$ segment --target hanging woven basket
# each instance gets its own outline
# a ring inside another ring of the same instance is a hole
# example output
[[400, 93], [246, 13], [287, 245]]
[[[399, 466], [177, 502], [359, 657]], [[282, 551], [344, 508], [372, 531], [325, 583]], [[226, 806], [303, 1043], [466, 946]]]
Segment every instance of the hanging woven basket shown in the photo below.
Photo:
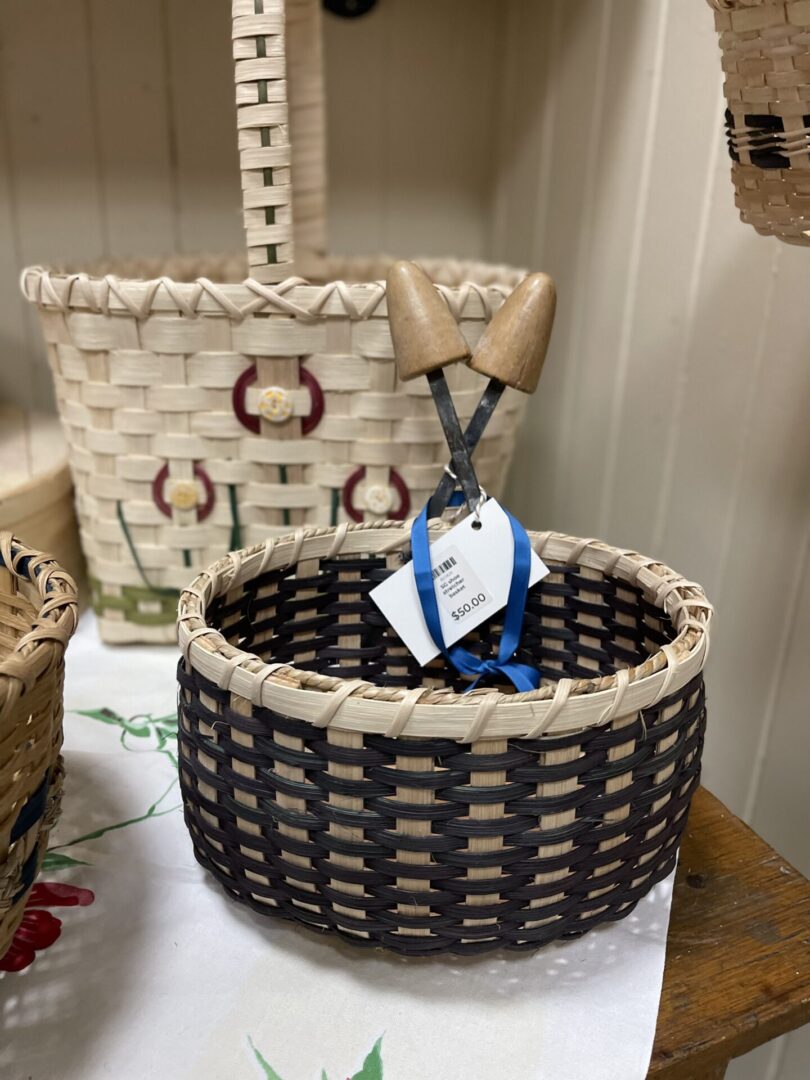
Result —
[[62, 695], [64, 671], [63, 653], [77, 623], [77, 596], [73, 581], [51, 558], [23, 545], [8, 533], [0, 533], [0, 959], [6, 952], [23, 915], [25, 903], [45, 855], [50, 829], [58, 816], [63, 773], [60, 751], [62, 740]]
[[707, 0], [715, 11], [715, 23], [721, 47], [727, 104], [726, 125], [736, 203], [743, 221], [753, 225], [759, 233], [797, 244], [810, 244], [810, 6], [803, 0]]
[[[325, 256], [324, 102], [319, 0], [233, 0], [233, 42], [243, 215], [248, 257], [118, 262], [80, 273], [31, 268], [23, 272], [22, 291], [39, 309], [62, 418], [68, 438], [81, 533], [102, 637], [109, 642], [172, 641], [178, 592], [190, 574], [229, 550], [299, 526], [403, 517], [429, 497], [446, 461], [446, 445], [426, 387], [398, 384], [384, 300], [388, 259], [340, 259]], [[472, 345], [524, 272], [503, 267], [446, 260], [422, 261]], [[492, 494], [501, 491], [523, 412], [523, 395], [507, 392], [499, 416], [483, 437], [476, 459], [482, 482]], [[462, 421], [471, 415], [485, 380], [461, 365], [451, 375]]]
[[[651, 887], [671, 872], [699, 773], [705, 721], [703, 680], [711, 610], [702, 589], [655, 561], [593, 541], [546, 533], [529, 536], [552, 573], [530, 590], [517, 661], [540, 669], [541, 689], [527, 693], [474, 689], [440, 658], [420, 669], [367, 594], [399, 566], [411, 534], [400, 522], [319, 529], [305, 529], [219, 560], [182, 593], [179, 607], [180, 773], [185, 815], [198, 859], [234, 897], [257, 911], [337, 933], [360, 945], [381, 946], [407, 954], [474, 953], [498, 947], [529, 949], [627, 915]], [[464, 639], [464, 645], [486, 659], [495, 656], [501, 629], [495, 618]]]

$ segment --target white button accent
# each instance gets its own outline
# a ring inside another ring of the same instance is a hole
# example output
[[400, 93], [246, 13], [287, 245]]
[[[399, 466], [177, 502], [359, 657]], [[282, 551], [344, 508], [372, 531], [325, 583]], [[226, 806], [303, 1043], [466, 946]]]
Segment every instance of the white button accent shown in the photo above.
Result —
[[282, 387], [272, 386], [263, 390], [259, 399], [259, 411], [262, 417], [272, 423], [282, 423], [289, 419], [293, 410], [293, 404], [291, 396], [288, 390]]
[[366, 507], [370, 512], [380, 515], [387, 513], [391, 508], [393, 504], [393, 492], [391, 488], [387, 486], [379, 484], [371, 484], [366, 488], [365, 495], [365, 501]]

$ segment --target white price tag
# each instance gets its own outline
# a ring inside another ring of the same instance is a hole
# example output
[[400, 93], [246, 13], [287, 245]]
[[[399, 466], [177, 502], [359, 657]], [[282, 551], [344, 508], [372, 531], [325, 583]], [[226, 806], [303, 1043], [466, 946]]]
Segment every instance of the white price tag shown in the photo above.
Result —
[[[495, 499], [488, 499], [480, 513], [481, 528], [474, 528], [475, 518], [470, 516], [437, 539], [430, 548], [434, 587], [445, 644], [451, 645], [506, 606], [512, 577], [514, 541], [508, 517]], [[411, 561], [370, 592], [370, 596], [419, 663], [423, 666], [440, 653], [427, 628], [417, 590]], [[534, 585], [550, 572], [536, 553], [532, 550], [529, 585]]]

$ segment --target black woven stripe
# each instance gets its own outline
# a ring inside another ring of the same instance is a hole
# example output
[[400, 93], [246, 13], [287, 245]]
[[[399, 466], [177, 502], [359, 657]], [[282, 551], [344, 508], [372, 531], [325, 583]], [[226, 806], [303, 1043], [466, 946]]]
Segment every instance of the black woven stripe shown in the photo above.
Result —
[[725, 125], [729, 153], [733, 161], [741, 162], [741, 153], [748, 153], [751, 164], [766, 170], [791, 168], [792, 158], [787, 155], [787, 151], [810, 152], [810, 115], [804, 115], [801, 120], [802, 129], [785, 133], [784, 118], [769, 114], [745, 114], [743, 118], [744, 132], [740, 132], [731, 110], [725, 109]]
[[[449, 739], [397, 739], [367, 734], [357, 745], [331, 741], [328, 732], [261, 707], [246, 716], [231, 707], [231, 695], [179, 665], [181, 789], [196, 855], [233, 897], [261, 912], [341, 935], [354, 944], [382, 946], [412, 955], [475, 954], [492, 948], [529, 949], [627, 915], [642, 896], [671, 871], [698, 774], [706, 719], [701, 677], [628, 723], [535, 739], [514, 739], [481, 755]], [[360, 676], [383, 685], [420, 686], [426, 677], [368, 598], [368, 590], [389, 574], [382, 559], [323, 560], [319, 573], [298, 579], [291, 570], [268, 572], [227, 603], [213, 604], [210, 619], [230, 639], [262, 657], [344, 677]], [[530, 592], [518, 659], [538, 666], [546, 679], [605, 675], [642, 660], [674, 636], [670, 623], [637, 589], [609, 578], [593, 581], [575, 567], [554, 567], [552, 575]], [[494, 618], [464, 642], [481, 656], [496, 655], [501, 626]], [[439, 658], [428, 670], [435, 684], [461, 689], [466, 683]], [[361, 580], [342, 578], [348, 568]]]

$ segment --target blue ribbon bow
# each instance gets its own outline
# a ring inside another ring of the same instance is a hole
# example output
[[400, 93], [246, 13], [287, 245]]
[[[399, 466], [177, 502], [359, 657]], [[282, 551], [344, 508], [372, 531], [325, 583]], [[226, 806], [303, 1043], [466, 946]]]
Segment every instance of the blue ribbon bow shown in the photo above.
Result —
[[519, 692], [537, 689], [540, 681], [540, 672], [530, 666], [511, 661], [519, 643], [527, 597], [531, 560], [531, 546], [525, 529], [508, 511], [504, 511], [510, 523], [514, 544], [513, 569], [497, 660], [483, 660], [459, 645], [447, 646], [442, 631], [433, 578], [427, 520], [427, 506], [413, 522], [411, 535], [414, 575], [424, 617], [432, 639], [452, 665], [462, 674], [477, 676], [466, 692], [473, 689], [481, 678], [498, 673], [505, 675]]

